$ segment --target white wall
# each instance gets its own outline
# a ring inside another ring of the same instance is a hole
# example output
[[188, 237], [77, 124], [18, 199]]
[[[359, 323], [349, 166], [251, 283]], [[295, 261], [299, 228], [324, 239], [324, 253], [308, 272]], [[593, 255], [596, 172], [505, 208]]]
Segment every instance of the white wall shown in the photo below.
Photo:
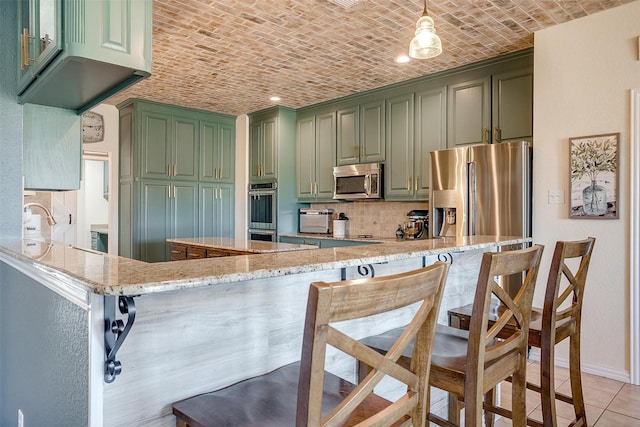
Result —
[[[536, 300], [540, 304], [550, 260], [556, 239], [570, 240], [593, 236], [597, 238], [588, 279], [583, 308], [582, 353], [583, 371], [628, 381], [629, 375], [629, 249], [629, 173], [630, 90], [640, 86], [640, 64], [637, 45], [640, 34], [640, 0], [632, 3], [540, 31], [535, 33], [534, 64], [534, 208], [533, 234], [535, 242], [546, 245]], [[569, 137], [620, 132], [619, 220], [568, 219], [569, 187]], [[548, 205], [548, 190], [563, 190], [564, 205]], [[568, 346], [564, 343], [556, 349], [558, 364], [566, 363]]]

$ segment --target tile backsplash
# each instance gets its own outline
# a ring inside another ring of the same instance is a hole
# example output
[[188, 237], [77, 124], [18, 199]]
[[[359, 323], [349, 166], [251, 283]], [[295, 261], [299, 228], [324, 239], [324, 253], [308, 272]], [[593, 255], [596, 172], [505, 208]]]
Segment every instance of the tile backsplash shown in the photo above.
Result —
[[377, 201], [365, 201], [361, 202], [319, 203], [311, 204], [311, 208], [318, 209], [334, 209], [334, 219], [337, 219], [338, 213], [343, 212], [349, 219], [347, 230], [347, 236], [353, 237], [365, 234], [369, 234], [379, 238], [390, 238], [395, 237], [395, 232], [398, 225], [409, 221], [406, 215], [409, 211], [418, 209], [423, 210], [428, 210], [429, 206], [428, 202], [399, 202]]

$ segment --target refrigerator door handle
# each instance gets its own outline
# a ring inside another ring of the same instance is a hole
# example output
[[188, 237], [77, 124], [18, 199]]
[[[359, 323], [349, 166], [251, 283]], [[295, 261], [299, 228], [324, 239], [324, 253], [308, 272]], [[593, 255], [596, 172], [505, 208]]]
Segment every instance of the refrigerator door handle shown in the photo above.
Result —
[[468, 227], [466, 235], [476, 235], [476, 229], [475, 225], [476, 219], [475, 215], [476, 209], [476, 164], [473, 160], [467, 164], [467, 185], [468, 193], [467, 197], [468, 199], [466, 216], [467, 214], [467, 227]]

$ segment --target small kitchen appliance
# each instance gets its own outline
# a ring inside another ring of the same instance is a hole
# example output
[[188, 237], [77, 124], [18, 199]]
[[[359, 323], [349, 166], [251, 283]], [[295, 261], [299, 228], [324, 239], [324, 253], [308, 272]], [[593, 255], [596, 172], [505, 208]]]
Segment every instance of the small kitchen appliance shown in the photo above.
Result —
[[299, 209], [299, 233], [330, 234], [331, 230], [330, 226], [334, 209]]
[[407, 214], [409, 221], [406, 225], [403, 231], [405, 239], [423, 239], [428, 238], [429, 210], [411, 210]]

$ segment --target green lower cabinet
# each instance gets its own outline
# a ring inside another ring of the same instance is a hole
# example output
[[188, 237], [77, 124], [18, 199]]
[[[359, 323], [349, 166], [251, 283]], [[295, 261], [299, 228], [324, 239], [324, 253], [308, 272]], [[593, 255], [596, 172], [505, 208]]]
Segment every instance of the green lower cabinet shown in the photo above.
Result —
[[140, 260], [148, 262], [162, 262], [170, 259], [169, 244], [165, 241], [170, 238], [180, 237], [181, 238], [194, 237], [198, 236], [198, 193], [197, 183], [183, 182], [174, 182], [158, 180], [145, 180], [141, 182], [140, 227]]
[[234, 212], [234, 200], [235, 186], [231, 184], [199, 183], [199, 219], [200, 223], [199, 234], [200, 237], [233, 237], [235, 233]]
[[319, 248], [330, 248], [337, 247], [356, 246], [372, 244], [377, 242], [369, 242], [331, 239], [303, 237], [287, 236], [280, 236], [280, 242], [283, 243], [300, 244], [317, 246]]

